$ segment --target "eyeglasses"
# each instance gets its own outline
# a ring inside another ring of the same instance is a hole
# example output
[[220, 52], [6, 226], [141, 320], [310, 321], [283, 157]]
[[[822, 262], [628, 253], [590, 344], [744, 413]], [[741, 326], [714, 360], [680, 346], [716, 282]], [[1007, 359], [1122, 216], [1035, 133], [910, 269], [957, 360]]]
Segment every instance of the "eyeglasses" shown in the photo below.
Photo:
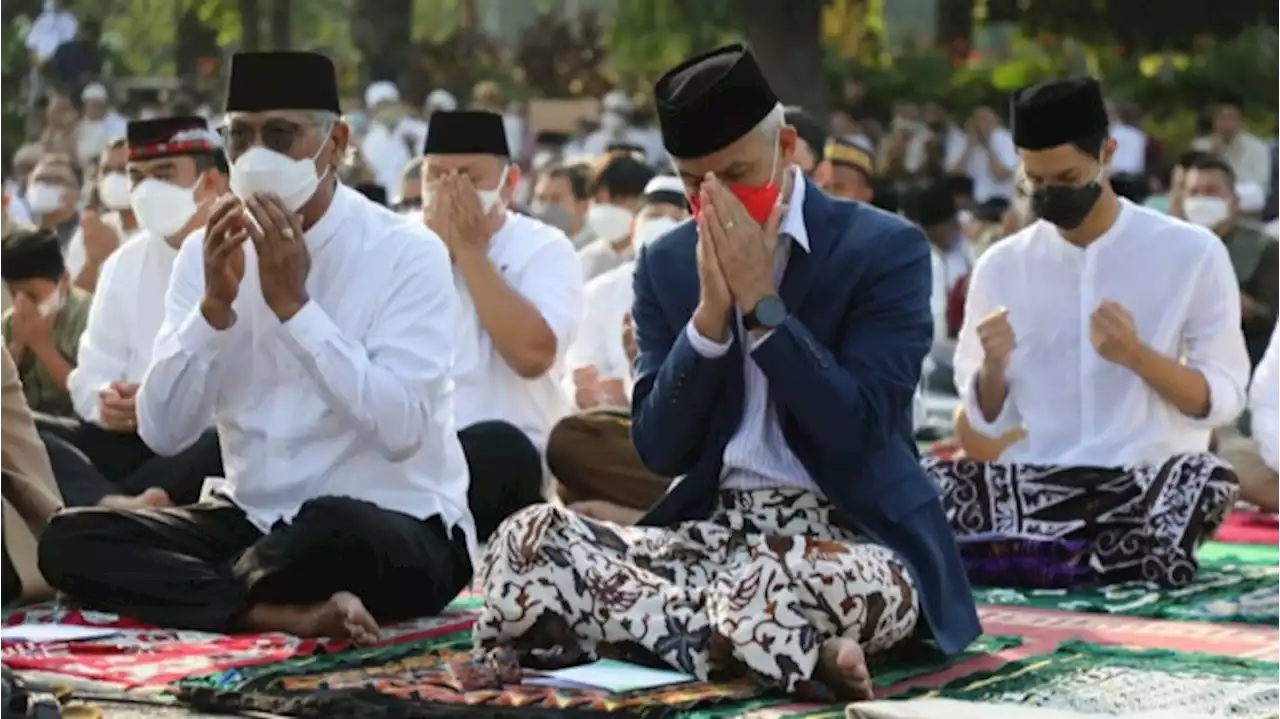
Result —
[[307, 127], [318, 127], [317, 123], [306, 122], [301, 123], [280, 119], [271, 119], [262, 123], [260, 128], [245, 122], [233, 121], [219, 131], [229, 155], [238, 155], [250, 149], [260, 137], [263, 147], [284, 154], [288, 152]]

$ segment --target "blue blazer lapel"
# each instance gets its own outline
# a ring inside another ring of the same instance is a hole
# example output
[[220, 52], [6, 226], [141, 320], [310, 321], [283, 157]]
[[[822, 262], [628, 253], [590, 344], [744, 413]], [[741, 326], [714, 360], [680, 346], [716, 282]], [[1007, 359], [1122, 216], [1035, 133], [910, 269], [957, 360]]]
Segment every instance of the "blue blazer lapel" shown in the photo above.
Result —
[[805, 200], [802, 207], [805, 226], [808, 233], [809, 252], [797, 246], [792, 247], [779, 290], [779, 296], [790, 312], [795, 313], [813, 288], [836, 239], [827, 226], [831, 201], [816, 185], [806, 178]]

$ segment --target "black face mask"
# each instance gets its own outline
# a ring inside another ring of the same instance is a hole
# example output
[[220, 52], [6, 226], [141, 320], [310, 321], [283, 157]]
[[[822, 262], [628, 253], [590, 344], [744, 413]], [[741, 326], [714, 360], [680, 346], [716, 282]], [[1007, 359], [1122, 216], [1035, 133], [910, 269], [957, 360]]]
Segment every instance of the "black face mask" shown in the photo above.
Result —
[[1102, 192], [1101, 181], [1096, 179], [1080, 186], [1053, 185], [1039, 188], [1030, 197], [1032, 211], [1039, 217], [1064, 230], [1073, 230], [1080, 226], [1096, 204]]

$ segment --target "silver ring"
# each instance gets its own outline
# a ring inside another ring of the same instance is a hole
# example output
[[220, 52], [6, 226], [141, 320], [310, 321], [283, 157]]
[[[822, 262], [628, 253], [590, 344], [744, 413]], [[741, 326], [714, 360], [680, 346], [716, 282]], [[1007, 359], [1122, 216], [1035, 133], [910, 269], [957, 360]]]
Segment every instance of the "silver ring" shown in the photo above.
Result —
[[727, 230], [732, 229], [735, 225], [735, 223], [731, 220], [727, 222], [722, 226]]
[[294, 232], [291, 228], [287, 227], [282, 230], [282, 234], [284, 238], [290, 240], [294, 239]]

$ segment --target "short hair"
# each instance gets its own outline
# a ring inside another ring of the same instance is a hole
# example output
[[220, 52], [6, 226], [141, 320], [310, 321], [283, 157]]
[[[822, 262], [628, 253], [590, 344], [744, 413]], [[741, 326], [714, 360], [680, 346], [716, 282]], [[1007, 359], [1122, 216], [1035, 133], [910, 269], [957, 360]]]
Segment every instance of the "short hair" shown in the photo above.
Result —
[[1229, 188], [1234, 189], [1237, 183], [1237, 177], [1235, 171], [1225, 160], [1213, 155], [1206, 155], [1199, 158], [1191, 164], [1189, 169], [1204, 171], [1216, 171], [1221, 173], [1224, 177]]
[[593, 195], [589, 190], [589, 184], [590, 167], [582, 163], [575, 163], [571, 164], [561, 164], [552, 166], [545, 171], [545, 175], [554, 180], [563, 180], [567, 182], [575, 199], [579, 201], [586, 201]]
[[194, 161], [197, 172], [202, 173], [214, 167], [221, 175], [229, 175], [229, 163], [225, 153], [220, 147], [208, 152], [193, 154], [191, 156]]
[[421, 175], [424, 160], [424, 156], [418, 156], [413, 158], [405, 165], [400, 174], [400, 182], [412, 179], [416, 179]]
[[608, 191], [613, 198], [635, 198], [643, 195], [645, 186], [656, 174], [655, 170], [646, 164], [626, 155], [612, 156], [595, 172], [590, 184], [590, 195], [593, 196], [603, 190]]
[[0, 242], [0, 256], [3, 260], [1, 277], [7, 282], [41, 279], [57, 282], [65, 274], [65, 265], [57, 235], [54, 230], [16, 222], [7, 231]]
[[84, 181], [84, 177], [80, 167], [69, 155], [61, 153], [54, 153], [52, 154], [47, 154], [37, 163], [36, 168], [43, 166], [54, 166], [68, 170], [72, 177], [74, 185], [78, 188]]

